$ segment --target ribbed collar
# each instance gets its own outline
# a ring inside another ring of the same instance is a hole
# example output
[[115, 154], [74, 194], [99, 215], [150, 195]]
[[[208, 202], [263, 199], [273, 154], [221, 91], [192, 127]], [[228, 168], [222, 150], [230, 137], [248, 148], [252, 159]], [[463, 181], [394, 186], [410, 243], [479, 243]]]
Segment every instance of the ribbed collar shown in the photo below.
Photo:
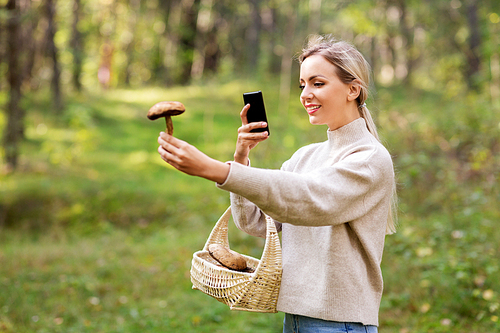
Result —
[[328, 143], [335, 149], [341, 148], [352, 144], [362, 139], [367, 137], [367, 135], [371, 135], [366, 125], [365, 119], [361, 117], [333, 131], [329, 130], [327, 132], [328, 139]]

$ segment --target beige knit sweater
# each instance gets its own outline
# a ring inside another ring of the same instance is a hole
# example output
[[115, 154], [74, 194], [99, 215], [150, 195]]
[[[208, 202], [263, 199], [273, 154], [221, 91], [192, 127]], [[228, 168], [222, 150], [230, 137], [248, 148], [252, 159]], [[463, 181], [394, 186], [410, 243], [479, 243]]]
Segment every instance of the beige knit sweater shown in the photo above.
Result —
[[364, 119], [360, 118], [336, 130], [327, 132], [328, 140], [301, 148], [278, 170], [259, 169], [231, 162], [230, 173], [225, 183], [217, 186], [231, 192], [231, 203], [234, 220], [238, 228], [254, 236], [265, 237], [264, 212], [273, 218], [278, 228], [282, 231], [283, 273], [278, 303], [278, 311], [334, 321], [361, 323], [365, 325], [378, 325], [378, 315], [383, 286], [382, 274], [380, 269], [394, 176], [392, 161], [388, 152], [368, 131]]

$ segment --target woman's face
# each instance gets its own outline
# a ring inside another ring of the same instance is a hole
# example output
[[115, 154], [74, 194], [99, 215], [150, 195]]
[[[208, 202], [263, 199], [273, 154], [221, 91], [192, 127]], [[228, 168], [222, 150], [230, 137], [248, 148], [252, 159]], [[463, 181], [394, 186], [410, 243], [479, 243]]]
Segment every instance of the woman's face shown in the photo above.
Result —
[[327, 124], [330, 130], [334, 130], [343, 126], [358, 118], [359, 118], [356, 102], [352, 100], [352, 84], [345, 84], [341, 82], [336, 73], [336, 67], [320, 55], [313, 55], [308, 57], [302, 62], [300, 70], [300, 86], [302, 90], [300, 97], [301, 103], [305, 108], [309, 115], [310, 123], [314, 125], [318, 125]]

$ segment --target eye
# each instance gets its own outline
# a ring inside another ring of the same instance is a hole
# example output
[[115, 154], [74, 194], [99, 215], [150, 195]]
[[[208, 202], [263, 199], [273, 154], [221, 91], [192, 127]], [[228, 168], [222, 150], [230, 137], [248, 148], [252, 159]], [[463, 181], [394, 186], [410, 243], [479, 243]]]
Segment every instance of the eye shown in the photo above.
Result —
[[315, 82], [314, 85], [316, 87], [320, 87], [325, 85], [325, 83], [321, 82]]
[[301, 91], [304, 90], [305, 86], [303, 85], [299, 85], [299, 88]]

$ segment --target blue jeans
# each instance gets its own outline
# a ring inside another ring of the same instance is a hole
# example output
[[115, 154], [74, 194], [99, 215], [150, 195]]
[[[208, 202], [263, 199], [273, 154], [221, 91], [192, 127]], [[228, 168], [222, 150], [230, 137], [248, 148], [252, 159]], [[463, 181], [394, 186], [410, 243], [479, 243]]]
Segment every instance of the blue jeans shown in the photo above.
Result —
[[377, 333], [378, 331], [377, 326], [366, 326], [359, 323], [348, 323], [329, 321], [286, 313], [285, 316], [283, 329], [283, 333], [331, 333], [329, 332], [338, 333]]

